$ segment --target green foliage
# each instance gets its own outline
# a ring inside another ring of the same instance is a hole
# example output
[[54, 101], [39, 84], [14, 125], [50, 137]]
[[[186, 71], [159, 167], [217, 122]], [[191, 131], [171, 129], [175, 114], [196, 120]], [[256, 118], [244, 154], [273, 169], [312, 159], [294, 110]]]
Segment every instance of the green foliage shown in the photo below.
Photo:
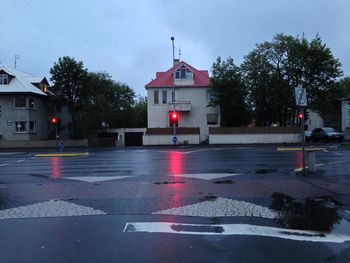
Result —
[[239, 69], [234, 63], [233, 59], [229, 58], [223, 62], [219, 56], [212, 67], [211, 91], [213, 94], [213, 98], [209, 105], [212, 106], [220, 106], [221, 126], [240, 126], [248, 124], [250, 121], [250, 113], [245, 98], [247, 94], [246, 94]]
[[72, 137], [79, 138], [86, 136], [95, 130], [107, 128], [136, 127], [145, 127], [147, 124], [147, 104], [146, 99], [142, 98], [135, 101], [135, 94], [133, 90], [125, 84], [114, 81], [106, 72], [89, 72], [83, 66], [83, 62], [76, 62], [73, 58], [67, 57], [63, 57], [58, 60], [50, 71], [52, 75], [51, 79], [54, 83], [53, 90], [60, 102], [66, 103], [72, 108], [73, 128], [73, 132]]
[[333, 88], [336, 81], [342, 74], [340, 62], [334, 58], [330, 49], [324, 44], [319, 36], [309, 42], [304, 36], [300, 37], [287, 36], [283, 34], [277, 34], [271, 42], [266, 42], [257, 45], [255, 49], [246, 56], [244, 62], [241, 66], [241, 70], [243, 78], [248, 94], [248, 99], [254, 111], [255, 122], [259, 126], [269, 126], [274, 123], [278, 123], [280, 126], [293, 125], [296, 114], [296, 109], [294, 97], [294, 88], [300, 86], [306, 88], [308, 95], [308, 105], [312, 110], [320, 112], [320, 100]]

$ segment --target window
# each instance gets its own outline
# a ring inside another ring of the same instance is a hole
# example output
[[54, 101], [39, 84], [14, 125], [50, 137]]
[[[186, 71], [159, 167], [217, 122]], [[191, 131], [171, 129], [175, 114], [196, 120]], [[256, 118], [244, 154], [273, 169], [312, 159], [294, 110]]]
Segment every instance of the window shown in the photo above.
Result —
[[0, 74], [0, 85], [5, 85], [9, 84], [9, 82], [8, 75], [6, 74]]
[[171, 96], [171, 101], [174, 102], [175, 102], [175, 91], [172, 91]]
[[168, 91], [164, 90], [162, 92], [162, 102], [163, 104], [167, 104], [167, 92]]
[[24, 96], [17, 96], [19, 97], [15, 97], [15, 108], [26, 108], [26, 97]]
[[154, 93], [154, 104], [159, 104], [159, 91], [155, 90]]
[[207, 124], [210, 125], [217, 125], [218, 123], [218, 114], [207, 114]]
[[30, 97], [29, 100], [29, 108], [33, 108], [31, 109], [35, 108], [35, 102], [33, 97]]
[[193, 74], [190, 70], [183, 66], [174, 73], [174, 78], [177, 79], [193, 79]]
[[37, 122], [35, 121], [29, 121], [29, 132], [36, 132], [37, 130]]
[[26, 122], [24, 121], [16, 121], [15, 124], [15, 131], [18, 133], [25, 132], [27, 131], [26, 126]]
[[215, 101], [216, 96], [215, 95], [215, 94], [212, 90], [208, 90], [207, 93], [207, 101], [208, 103], [211, 102]]

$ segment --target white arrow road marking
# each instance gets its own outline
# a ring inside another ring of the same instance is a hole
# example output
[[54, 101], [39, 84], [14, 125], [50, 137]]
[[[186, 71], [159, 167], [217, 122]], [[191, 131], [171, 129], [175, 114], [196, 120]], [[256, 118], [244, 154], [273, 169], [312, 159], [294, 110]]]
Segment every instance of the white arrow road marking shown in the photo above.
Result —
[[296, 230], [287, 229], [272, 227], [260, 226], [245, 224], [222, 224], [218, 225], [202, 224], [187, 224], [163, 222], [130, 222], [125, 225], [123, 232], [137, 232], [160, 233], [180, 234], [197, 235], [249, 235], [256, 236], [273, 237], [300, 241], [323, 242], [342, 243], [346, 241], [350, 241], [350, 235], [340, 234], [337, 233], [333, 234], [332, 233], [328, 234], [316, 231]]
[[125, 179], [123, 178], [134, 177], [132, 176], [81, 176], [77, 177], [63, 177], [61, 178], [71, 180], [75, 180], [92, 183], [97, 182], [107, 181], [112, 180]]
[[211, 217], [216, 217], [247, 216], [265, 218], [273, 219], [277, 216], [276, 212], [268, 208], [258, 205], [252, 203], [225, 198], [217, 198], [216, 200], [210, 201], [206, 201], [190, 205], [153, 212], [152, 214], [174, 215], [181, 216], [188, 216]]
[[210, 180], [215, 179], [222, 178], [226, 177], [239, 175], [239, 173], [200, 173], [198, 174], [181, 174], [167, 175], [169, 176], [182, 177], [199, 179], [206, 180]]

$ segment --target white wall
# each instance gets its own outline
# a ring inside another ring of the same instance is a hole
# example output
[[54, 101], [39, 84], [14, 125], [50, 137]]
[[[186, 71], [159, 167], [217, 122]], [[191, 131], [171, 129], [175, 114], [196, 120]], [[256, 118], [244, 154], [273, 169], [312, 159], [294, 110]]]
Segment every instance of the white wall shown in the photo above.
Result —
[[213, 134], [209, 136], [209, 144], [252, 144], [279, 143], [296, 143], [301, 142], [301, 136], [298, 134]]
[[[143, 145], [173, 145], [172, 139], [173, 135], [144, 135], [143, 138]], [[177, 144], [184, 144], [186, 140], [188, 144], [199, 144], [199, 135], [177, 135]]]
[[342, 131], [344, 131], [348, 128], [349, 130], [350, 126], [350, 112], [348, 108], [348, 103], [350, 103], [350, 100], [348, 99], [343, 99], [341, 103], [341, 115], [342, 121], [341, 119], [342, 127]]
[[309, 118], [306, 122], [305, 124], [308, 125], [308, 130], [311, 131], [316, 128], [320, 128], [323, 127], [323, 120], [319, 114], [315, 112], [309, 110]]
[[[180, 112], [179, 123], [179, 127], [200, 127], [200, 141], [204, 141], [209, 134], [207, 122], [207, 113], [215, 113], [219, 114], [219, 108], [207, 107], [208, 103], [207, 98], [207, 87], [176, 87], [176, 101], [190, 101], [191, 105], [191, 110], [187, 112], [183, 111]], [[162, 104], [162, 90], [167, 90], [168, 98], [168, 103], [171, 99], [172, 88], [148, 88], [147, 92], [148, 94], [148, 128], [162, 128], [169, 127], [169, 121], [168, 117], [169, 109], [169, 104]], [[154, 104], [154, 91], [159, 90], [159, 104]]]

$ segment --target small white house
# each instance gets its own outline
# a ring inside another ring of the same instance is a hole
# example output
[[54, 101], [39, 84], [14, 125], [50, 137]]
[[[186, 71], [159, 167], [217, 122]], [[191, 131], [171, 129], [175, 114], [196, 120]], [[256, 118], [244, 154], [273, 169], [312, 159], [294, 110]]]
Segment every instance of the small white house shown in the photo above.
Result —
[[220, 126], [220, 112], [219, 107], [214, 107], [208, 106], [211, 95], [209, 86], [210, 80], [208, 70], [197, 70], [186, 62], [175, 60], [172, 68], [164, 72], [157, 72], [155, 79], [148, 83], [145, 87], [147, 91], [148, 101], [148, 128], [168, 128], [172, 126], [170, 113], [175, 111], [179, 117], [176, 126], [180, 128], [199, 128], [200, 132], [199, 139], [200, 143], [208, 139], [210, 126], [216, 127]]

